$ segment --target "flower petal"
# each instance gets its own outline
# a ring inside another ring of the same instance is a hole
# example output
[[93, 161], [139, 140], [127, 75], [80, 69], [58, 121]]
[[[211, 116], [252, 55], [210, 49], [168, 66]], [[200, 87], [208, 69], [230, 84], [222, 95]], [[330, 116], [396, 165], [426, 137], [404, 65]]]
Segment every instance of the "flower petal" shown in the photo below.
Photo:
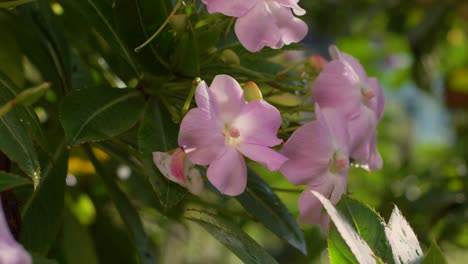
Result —
[[385, 100], [382, 89], [381, 88], [377, 79], [373, 77], [368, 79], [368, 83], [370, 86], [375, 95], [375, 104], [372, 105], [371, 109], [375, 112], [377, 116], [377, 120], [380, 121], [382, 118], [384, 110]]
[[[300, 19], [294, 16], [289, 8], [282, 6], [275, 2], [270, 2], [268, 5], [270, 9], [275, 20], [275, 23], [278, 28], [280, 36], [280, 41], [275, 45], [269, 47], [276, 48], [281, 48], [282, 46], [301, 41], [307, 34], [308, 28], [306, 23]], [[301, 10], [305, 12], [302, 8]]]
[[326, 127], [329, 134], [330, 134], [333, 145], [334, 151], [339, 151], [342, 155], [349, 156], [350, 146], [350, 136], [348, 132], [348, 122], [344, 115], [336, 109], [330, 108], [323, 108], [316, 104], [315, 107], [315, 111], [319, 121]]
[[354, 78], [362, 82], [367, 82], [368, 77], [364, 69], [357, 59], [346, 53], [340, 51], [335, 45], [330, 45], [329, 50], [330, 54], [333, 59], [336, 60], [340, 61], [345, 64], [348, 69], [352, 74]]
[[[182, 185], [184, 184], [183, 167], [183, 161], [178, 160], [176, 160], [180, 162], [174, 162], [173, 159], [173, 155], [169, 152], [153, 152], [153, 161], [156, 166], [163, 176], [172, 181]], [[172, 171], [174, 170], [177, 169], [177, 175], [175, 175]], [[180, 178], [176, 176], [181, 176]], [[174, 166], [177, 165], [179, 166]], [[173, 167], [175, 168], [170, 168]]]
[[16, 241], [11, 233], [6, 219], [3, 210], [1, 198], [0, 199], [0, 263], [10, 263], [31, 264], [32, 262], [31, 256], [29, 254], [23, 247], [23, 246]]
[[355, 118], [349, 121], [349, 130], [351, 149], [351, 154], [350, 156], [362, 164], [366, 164], [370, 154], [370, 143], [373, 138], [375, 138], [376, 130], [376, 117], [374, 112], [370, 109], [366, 107], [363, 107], [360, 114]]
[[245, 189], [247, 181], [247, 170], [246, 165], [244, 160], [240, 154], [235, 148], [231, 147], [226, 147], [226, 150], [223, 155], [213, 162], [208, 166], [207, 176], [210, 182], [222, 193], [227, 195], [234, 196], [241, 194]]
[[259, 162], [269, 170], [274, 171], [278, 170], [284, 163], [287, 159], [286, 157], [270, 148], [264, 146], [252, 144], [242, 144], [236, 147], [241, 153], [252, 160]]
[[235, 26], [235, 32], [239, 40], [246, 49], [251, 52], [256, 52], [260, 50], [265, 46], [274, 47], [280, 42], [281, 38], [278, 27], [276, 25], [276, 20], [269, 9], [267, 4], [262, 1], [260, 1], [247, 13], [243, 16], [237, 19]]
[[246, 14], [259, 0], [227, 0], [229, 1], [223, 0], [201, 0], [207, 7], [209, 13], [221, 13], [228, 16], [240, 17]]
[[296, 15], [301, 16], [305, 14], [306, 12], [305, 10], [298, 5], [299, 0], [274, 0], [277, 2], [281, 5], [292, 9]]
[[193, 194], [197, 195], [201, 193], [203, 189], [204, 185], [203, 179], [200, 173], [197, 168], [191, 167], [193, 168], [190, 168], [186, 176], [185, 180], [187, 187], [188, 190]]
[[354, 77], [344, 63], [335, 60], [325, 65], [325, 66], [315, 81], [312, 88], [312, 96], [317, 103], [322, 107], [330, 108], [334, 108], [344, 113], [349, 118], [353, 117], [360, 111], [361, 105], [361, 95], [359, 89], [355, 87], [358, 85], [358, 80]]
[[342, 195], [346, 193], [347, 179], [347, 175], [348, 171], [347, 170], [337, 176], [329, 172], [322, 176], [320, 180], [310, 185], [301, 195], [299, 202], [300, 215], [298, 219], [300, 221], [307, 224], [319, 224], [324, 230], [328, 229], [329, 218], [326, 214], [322, 214], [323, 208], [322, 204], [318, 200], [310, 191], [312, 190], [320, 193], [327, 198], [335, 205], [340, 199]]
[[236, 80], [231, 77], [227, 75], [217, 75], [211, 84], [210, 89], [210, 94], [213, 98], [213, 102], [215, 102], [216, 106], [216, 111], [218, 111], [219, 116], [224, 123], [230, 123], [241, 111], [246, 102], [243, 95], [243, 91], [239, 84]]
[[280, 169], [284, 176], [293, 184], [308, 184], [319, 177], [327, 171], [330, 162], [330, 158], [333, 153], [330, 134], [328, 133], [327, 128], [317, 120], [300, 127], [300, 128], [295, 131], [285, 144], [280, 153], [287, 157], [288, 159]]
[[277, 132], [282, 122], [281, 116], [278, 110], [267, 102], [254, 100], [243, 106], [242, 110], [237, 118], [232, 122], [232, 126], [240, 130], [240, 141], [244, 143], [254, 144], [272, 147], [281, 143], [283, 141], [277, 137]]
[[266, 46], [276, 49], [281, 48], [284, 44], [288, 44], [301, 41], [306, 36], [308, 29], [306, 24], [292, 14], [291, 8], [285, 6], [281, 6], [277, 1], [260, 1], [247, 13], [236, 21], [235, 30], [237, 36], [244, 47], [251, 52], [255, 52], [260, 50]]
[[196, 108], [189, 111], [182, 121], [179, 132], [178, 143], [185, 151], [190, 161], [196, 164], [203, 165], [207, 165], [218, 158], [225, 150], [225, 145], [222, 124], [209, 113], [211, 112], [201, 109]]

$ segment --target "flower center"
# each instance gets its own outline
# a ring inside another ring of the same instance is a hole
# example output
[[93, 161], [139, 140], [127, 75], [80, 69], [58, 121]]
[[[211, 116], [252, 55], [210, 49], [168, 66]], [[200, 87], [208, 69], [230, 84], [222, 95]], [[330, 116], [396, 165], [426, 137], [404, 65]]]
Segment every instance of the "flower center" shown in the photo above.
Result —
[[335, 174], [339, 172], [341, 170], [349, 167], [349, 160], [347, 156], [338, 151], [336, 151], [333, 156], [329, 168], [331, 172]]
[[225, 141], [227, 144], [235, 146], [239, 144], [240, 142], [240, 138], [239, 140], [240, 134], [240, 130], [234, 127], [226, 127], [225, 132]]
[[359, 85], [361, 94], [363, 97], [365, 103], [366, 103], [370, 100], [375, 97], [375, 93], [372, 90], [368, 84], [361, 82]]

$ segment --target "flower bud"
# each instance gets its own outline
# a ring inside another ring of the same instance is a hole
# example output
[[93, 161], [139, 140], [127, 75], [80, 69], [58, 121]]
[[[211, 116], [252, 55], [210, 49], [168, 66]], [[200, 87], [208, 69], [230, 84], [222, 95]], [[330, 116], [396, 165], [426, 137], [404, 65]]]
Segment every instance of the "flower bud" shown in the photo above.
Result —
[[319, 55], [314, 55], [309, 58], [309, 64], [315, 72], [320, 72], [325, 66], [328, 63], [327, 60], [323, 57]]
[[249, 102], [253, 100], [262, 100], [263, 98], [262, 94], [259, 88], [254, 82], [250, 81], [243, 86], [244, 94], [244, 96], [247, 102]]
[[173, 29], [177, 32], [180, 32], [185, 31], [186, 27], [187, 27], [188, 17], [186, 14], [175, 14], [169, 18], [169, 23]]
[[229, 65], [240, 65], [240, 59], [236, 53], [230, 49], [225, 49], [227, 50], [223, 50], [220, 57], [221, 61]]

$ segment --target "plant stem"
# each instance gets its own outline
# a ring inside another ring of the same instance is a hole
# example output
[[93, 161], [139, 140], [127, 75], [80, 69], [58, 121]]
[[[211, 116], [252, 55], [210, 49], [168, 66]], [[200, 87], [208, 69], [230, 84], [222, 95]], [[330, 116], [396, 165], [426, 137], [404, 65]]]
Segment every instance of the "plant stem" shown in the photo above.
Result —
[[174, 8], [172, 11], [163, 23], [153, 35], [149, 38], [142, 44], [134, 49], [135, 52], [138, 53], [140, 52], [142, 48], [143, 48], [151, 42], [162, 30], [167, 24], [172, 16], [174, 16], [177, 11], [180, 7], [182, 3], [182, 0], [178, 0], [174, 7]]

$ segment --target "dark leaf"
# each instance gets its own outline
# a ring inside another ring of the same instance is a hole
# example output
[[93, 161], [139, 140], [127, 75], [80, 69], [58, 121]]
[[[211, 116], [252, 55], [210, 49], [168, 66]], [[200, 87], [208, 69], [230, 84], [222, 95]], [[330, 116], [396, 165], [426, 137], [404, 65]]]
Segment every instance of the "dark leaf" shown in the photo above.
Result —
[[260, 222], [274, 233], [285, 240], [303, 253], [307, 255], [306, 244], [303, 234], [296, 221], [290, 213], [287, 208], [271, 189], [253, 170], [249, 170], [248, 181], [246, 190], [240, 195], [236, 197], [237, 199], [248, 212], [259, 220]]
[[65, 130], [69, 147], [86, 142], [105, 140], [117, 135], [131, 128], [139, 119], [144, 109], [144, 98], [137, 90], [96, 87], [91, 89], [76, 90], [66, 96], [62, 103], [60, 108], [62, 124]]

